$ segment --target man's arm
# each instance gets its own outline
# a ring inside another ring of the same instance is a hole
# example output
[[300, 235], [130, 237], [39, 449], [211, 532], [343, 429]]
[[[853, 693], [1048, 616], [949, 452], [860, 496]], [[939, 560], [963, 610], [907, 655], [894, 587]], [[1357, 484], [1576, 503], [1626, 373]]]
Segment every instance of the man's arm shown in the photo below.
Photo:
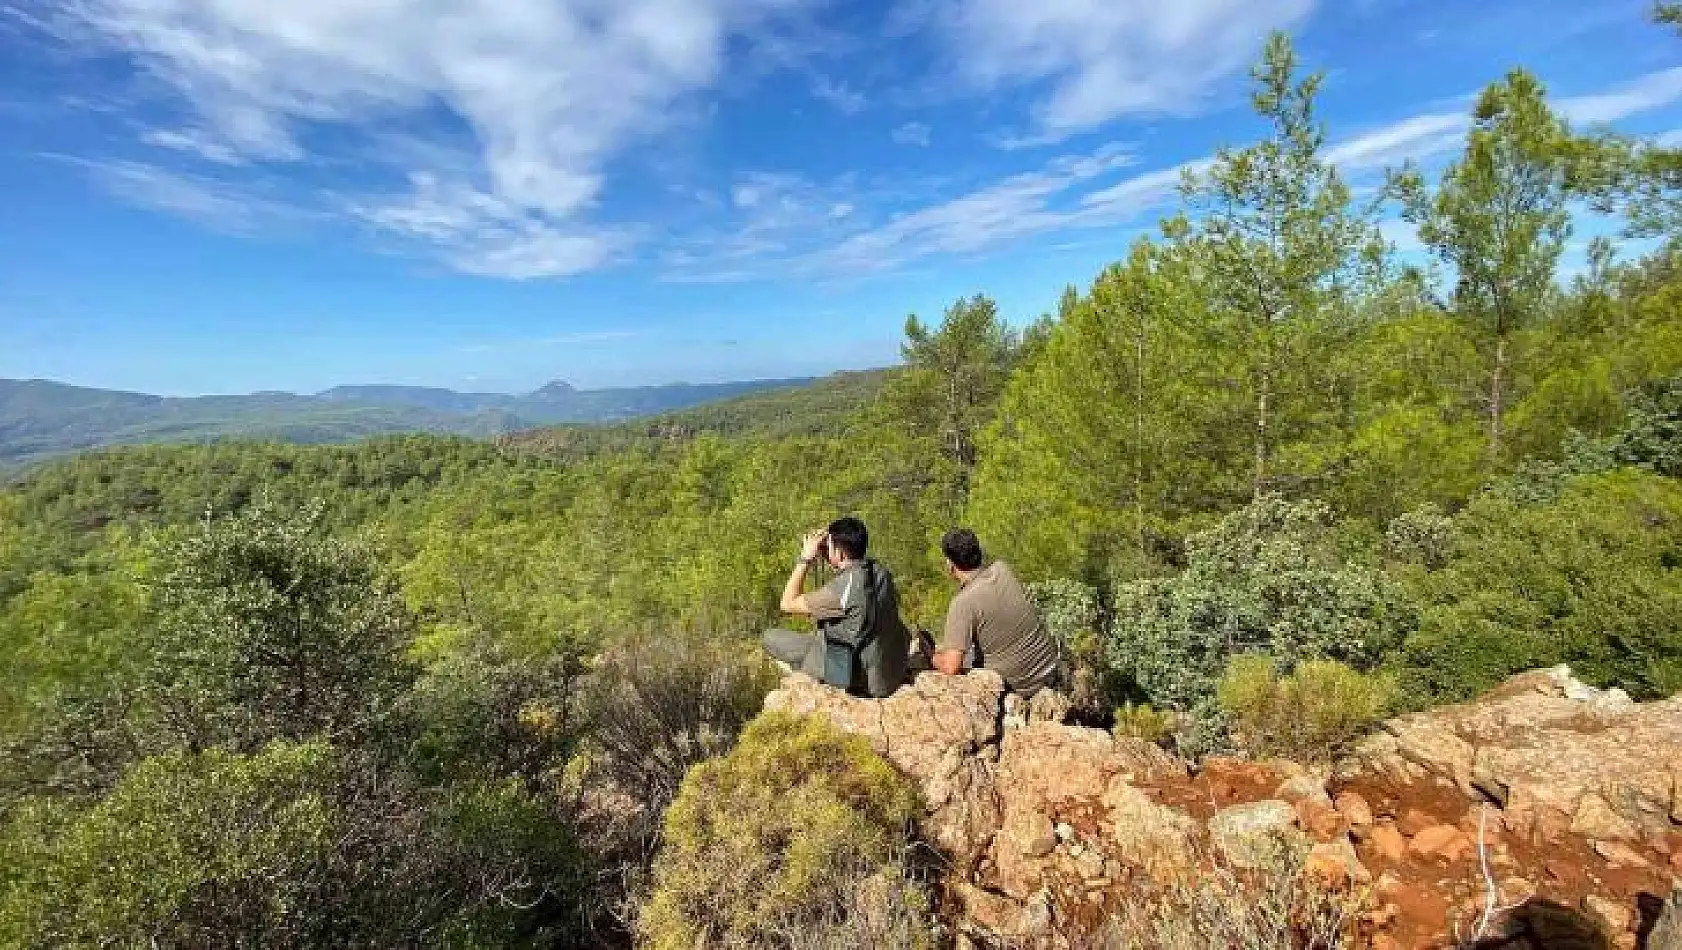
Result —
[[964, 664], [973, 639], [974, 618], [971, 611], [962, 599], [955, 598], [948, 610], [942, 642], [931, 657], [931, 665], [936, 671], [948, 675], [961, 675], [964, 671]]
[[786, 583], [780, 601], [780, 608], [784, 613], [802, 616], [810, 616], [811, 612], [803, 592], [810, 566], [805, 560], [797, 562]]
[[811, 564], [818, 556], [824, 541], [825, 533], [821, 530], [808, 533], [803, 539], [801, 555], [789, 577], [782, 592], [779, 607], [785, 613], [801, 616], [810, 616], [813, 612], [803, 592]]

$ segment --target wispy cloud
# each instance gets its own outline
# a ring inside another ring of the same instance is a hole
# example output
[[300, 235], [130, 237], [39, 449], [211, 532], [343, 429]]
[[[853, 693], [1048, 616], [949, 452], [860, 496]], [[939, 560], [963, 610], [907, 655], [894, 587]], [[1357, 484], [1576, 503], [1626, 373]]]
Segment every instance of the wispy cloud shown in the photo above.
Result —
[[[1371, 171], [1399, 165], [1407, 161], [1426, 161], [1461, 149], [1471, 122], [1468, 110], [1422, 114], [1381, 126], [1339, 143], [1327, 151], [1327, 159], [1351, 172]], [[1590, 125], [1617, 122], [1682, 101], [1682, 66], [1651, 73], [1603, 92], [1563, 98], [1553, 103], [1557, 111], [1575, 124]]]
[[286, 0], [81, 0], [49, 22], [65, 39], [123, 54], [153, 81], [174, 92], [184, 116], [181, 126], [151, 129], [145, 139], [153, 145], [225, 163], [285, 164], [310, 159], [319, 129], [334, 127], [342, 135], [447, 110], [470, 132], [467, 166], [391, 168], [408, 191], [364, 194], [346, 204], [360, 219], [404, 242], [435, 242], [443, 260], [474, 273], [521, 278], [572, 274], [608, 262], [625, 241], [625, 229], [592, 222], [609, 159], [664, 126], [675, 103], [718, 80], [726, 45], [800, 6], [800, 0], [504, 0], [491, 4], [462, 0]]
[[1306, 18], [1316, 0], [1180, 0], [1171, 4], [1150, 0], [1059, 0], [1050, 3], [1015, 0], [950, 0], [927, 18], [941, 34], [958, 75], [984, 91], [1017, 84], [1050, 89], [1034, 106], [1031, 133], [1000, 138], [1008, 146], [1046, 145], [1122, 116], [1142, 114], [1187, 114], [1199, 111], [1212, 84], [1251, 62], [1263, 37], [1272, 29], [1287, 28]]
[[[839, 234], [832, 230], [817, 232], [830, 241], [805, 253], [789, 255], [788, 244], [759, 249], [779, 256], [755, 261], [750, 253], [733, 259], [730, 268], [705, 271], [714, 280], [758, 280], [773, 272], [833, 276], [890, 270], [935, 255], [979, 255], [1034, 236], [1145, 224], [1173, 206], [1183, 174], [1208, 170], [1211, 157], [1116, 178], [1116, 173], [1134, 163], [1128, 149], [1113, 144], [1092, 153], [1074, 153], [1051, 160], [1035, 171], [1020, 173], [937, 202], [903, 209], [869, 226], [858, 226]], [[1325, 155], [1351, 176], [1365, 175], [1412, 160], [1426, 161], [1450, 154], [1462, 146], [1470, 121], [1465, 111], [1424, 114], [1403, 119], [1334, 143]], [[1574, 121], [1618, 121], [1682, 101], [1682, 69], [1657, 72], [1602, 93], [1562, 99], [1555, 106]], [[1417, 237], [1408, 229], [1390, 222], [1384, 235], [1403, 252], [1418, 250]]]
[[854, 115], [864, 110], [868, 103], [867, 97], [844, 82], [825, 76], [818, 76], [813, 82], [812, 93], [815, 98], [828, 104], [843, 114]]
[[905, 123], [895, 128], [891, 134], [891, 140], [897, 144], [918, 147], [928, 147], [931, 142], [931, 130], [929, 126], [923, 123], [914, 121]]
[[247, 234], [321, 217], [318, 212], [259, 194], [244, 186], [213, 177], [183, 173], [153, 164], [128, 160], [96, 160], [48, 152], [43, 157], [82, 169], [98, 186], [132, 204], [191, 220], [203, 226], [224, 233]]

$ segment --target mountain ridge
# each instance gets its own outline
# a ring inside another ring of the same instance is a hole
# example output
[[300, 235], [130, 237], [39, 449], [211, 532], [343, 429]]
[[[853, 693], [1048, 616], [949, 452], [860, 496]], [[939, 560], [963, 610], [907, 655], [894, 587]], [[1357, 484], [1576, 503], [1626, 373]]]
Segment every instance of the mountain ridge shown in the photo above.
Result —
[[426, 432], [491, 437], [540, 426], [566, 423], [593, 424], [620, 422], [768, 390], [808, 386], [814, 378], [801, 377], [704, 384], [687, 383], [583, 390], [557, 379], [528, 394], [466, 393], [444, 388], [377, 384], [348, 384], [309, 394], [273, 391], [239, 394], [178, 397], [82, 386], [45, 379], [0, 379], [0, 467], [22, 465], [61, 454], [111, 445], [145, 442], [196, 441], [238, 437], [309, 443], [342, 442], [379, 434]]

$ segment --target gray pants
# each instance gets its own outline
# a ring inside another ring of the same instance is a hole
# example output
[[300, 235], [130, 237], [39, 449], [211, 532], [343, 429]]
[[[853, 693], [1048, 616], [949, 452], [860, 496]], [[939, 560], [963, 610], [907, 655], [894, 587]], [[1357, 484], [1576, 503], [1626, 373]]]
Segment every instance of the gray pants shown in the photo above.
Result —
[[[762, 644], [770, 656], [823, 683], [825, 648], [820, 635], [781, 629], [769, 629], [762, 636]], [[906, 658], [902, 655], [885, 655], [883, 651], [886, 645], [879, 640], [864, 649], [861, 659], [865, 674], [864, 690], [869, 696], [880, 698], [891, 695], [906, 680]]]
[[787, 664], [796, 670], [821, 681], [823, 676], [823, 652], [820, 639], [816, 634], [777, 628], [765, 630], [761, 641], [768, 655]]

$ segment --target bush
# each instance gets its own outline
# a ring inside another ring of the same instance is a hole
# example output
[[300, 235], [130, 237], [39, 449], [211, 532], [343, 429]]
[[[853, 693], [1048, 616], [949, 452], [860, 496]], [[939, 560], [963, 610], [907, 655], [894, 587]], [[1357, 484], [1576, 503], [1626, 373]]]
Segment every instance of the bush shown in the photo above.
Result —
[[1115, 736], [1136, 739], [1163, 745], [1172, 739], [1177, 728], [1177, 718], [1172, 712], [1157, 710], [1147, 704], [1138, 705], [1128, 702], [1115, 710], [1112, 732]]
[[154, 554], [159, 567], [153, 586], [159, 622], [147, 652], [144, 691], [184, 746], [254, 748], [274, 738], [299, 739], [326, 733], [339, 741], [368, 736], [382, 727], [415, 673], [402, 657], [413, 638], [414, 625], [395, 586], [369, 549], [328, 536], [321, 504], [290, 512], [264, 501], [224, 520], [207, 520], [194, 530], [164, 537]]
[[1233, 654], [1265, 651], [1287, 666], [1314, 659], [1338, 659], [1362, 670], [1374, 666], [1412, 627], [1414, 616], [1401, 591], [1375, 568], [1349, 558], [1326, 506], [1314, 501], [1292, 502], [1276, 496], [1265, 496], [1212, 528], [1187, 539], [1188, 568], [1175, 578], [1134, 582], [1118, 589], [1108, 653], [1111, 667], [1134, 681], [1152, 703], [1184, 714], [1179, 737], [1182, 749], [1196, 755], [1218, 742], [1223, 723], [1214, 697], [1216, 682]]
[[1290, 676], [1280, 677], [1273, 657], [1252, 654], [1233, 657], [1217, 687], [1217, 699], [1240, 743], [1253, 753], [1293, 758], [1308, 762], [1329, 762], [1378, 722], [1390, 708], [1395, 696], [1395, 683], [1386, 674], [1364, 674], [1336, 661], [1311, 661], [1300, 664]]
[[1068, 691], [1072, 708], [1077, 718], [1087, 721], [1100, 721], [1120, 702], [1125, 691], [1125, 683], [1115, 675], [1105, 655], [1102, 633], [1102, 612], [1096, 589], [1075, 580], [1059, 579], [1027, 585], [1027, 590], [1049, 632], [1057, 639], [1070, 666], [1073, 682]]
[[176, 754], [149, 759], [132, 770], [102, 803], [79, 815], [40, 801], [23, 806], [10, 824], [6, 851], [11, 868], [0, 881], [0, 943], [8, 946], [83, 945], [277, 945], [277, 935], [309, 930], [307, 895], [319, 885], [318, 872], [335, 847], [339, 821], [327, 790], [337, 778], [337, 756], [325, 744], [277, 745], [252, 758], [212, 750], [198, 755]]
[[734, 638], [687, 634], [629, 637], [601, 658], [588, 686], [586, 709], [592, 768], [620, 794], [631, 796], [654, 820], [668, 806], [692, 767], [729, 751], [744, 726], [759, 712], [765, 696], [777, 683], [777, 673], [758, 646]]
[[1640, 699], [1660, 698], [1682, 689], [1682, 482], [1630, 469], [1612, 473], [1561, 478], [1553, 498], [1500, 490], [1481, 493], [1454, 520], [1454, 555], [1440, 569], [1404, 568], [1400, 572], [1422, 607], [1419, 628], [1406, 638], [1395, 662], [1410, 706], [1466, 700], [1521, 671], [1567, 663], [1586, 680], [1601, 686], [1618, 685]]
[[433, 665], [402, 702], [413, 737], [407, 760], [425, 781], [438, 782], [474, 777], [491, 778], [520, 777], [531, 790], [549, 785], [577, 749], [583, 729], [576, 693], [581, 670], [578, 659], [563, 652], [535, 658], [509, 658], [493, 647], [450, 656]]
[[744, 947], [786, 945], [784, 934], [808, 932], [823, 922], [848, 917], [848, 892], [861, 880], [882, 872], [892, 877], [917, 805], [913, 787], [860, 738], [843, 735], [823, 720], [768, 713], [750, 725], [730, 754], [694, 767], [665, 817], [663, 847], [655, 862], [655, 888], [641, 915], [639, 930], [654, 950], [687, 950], [700, 945]]

